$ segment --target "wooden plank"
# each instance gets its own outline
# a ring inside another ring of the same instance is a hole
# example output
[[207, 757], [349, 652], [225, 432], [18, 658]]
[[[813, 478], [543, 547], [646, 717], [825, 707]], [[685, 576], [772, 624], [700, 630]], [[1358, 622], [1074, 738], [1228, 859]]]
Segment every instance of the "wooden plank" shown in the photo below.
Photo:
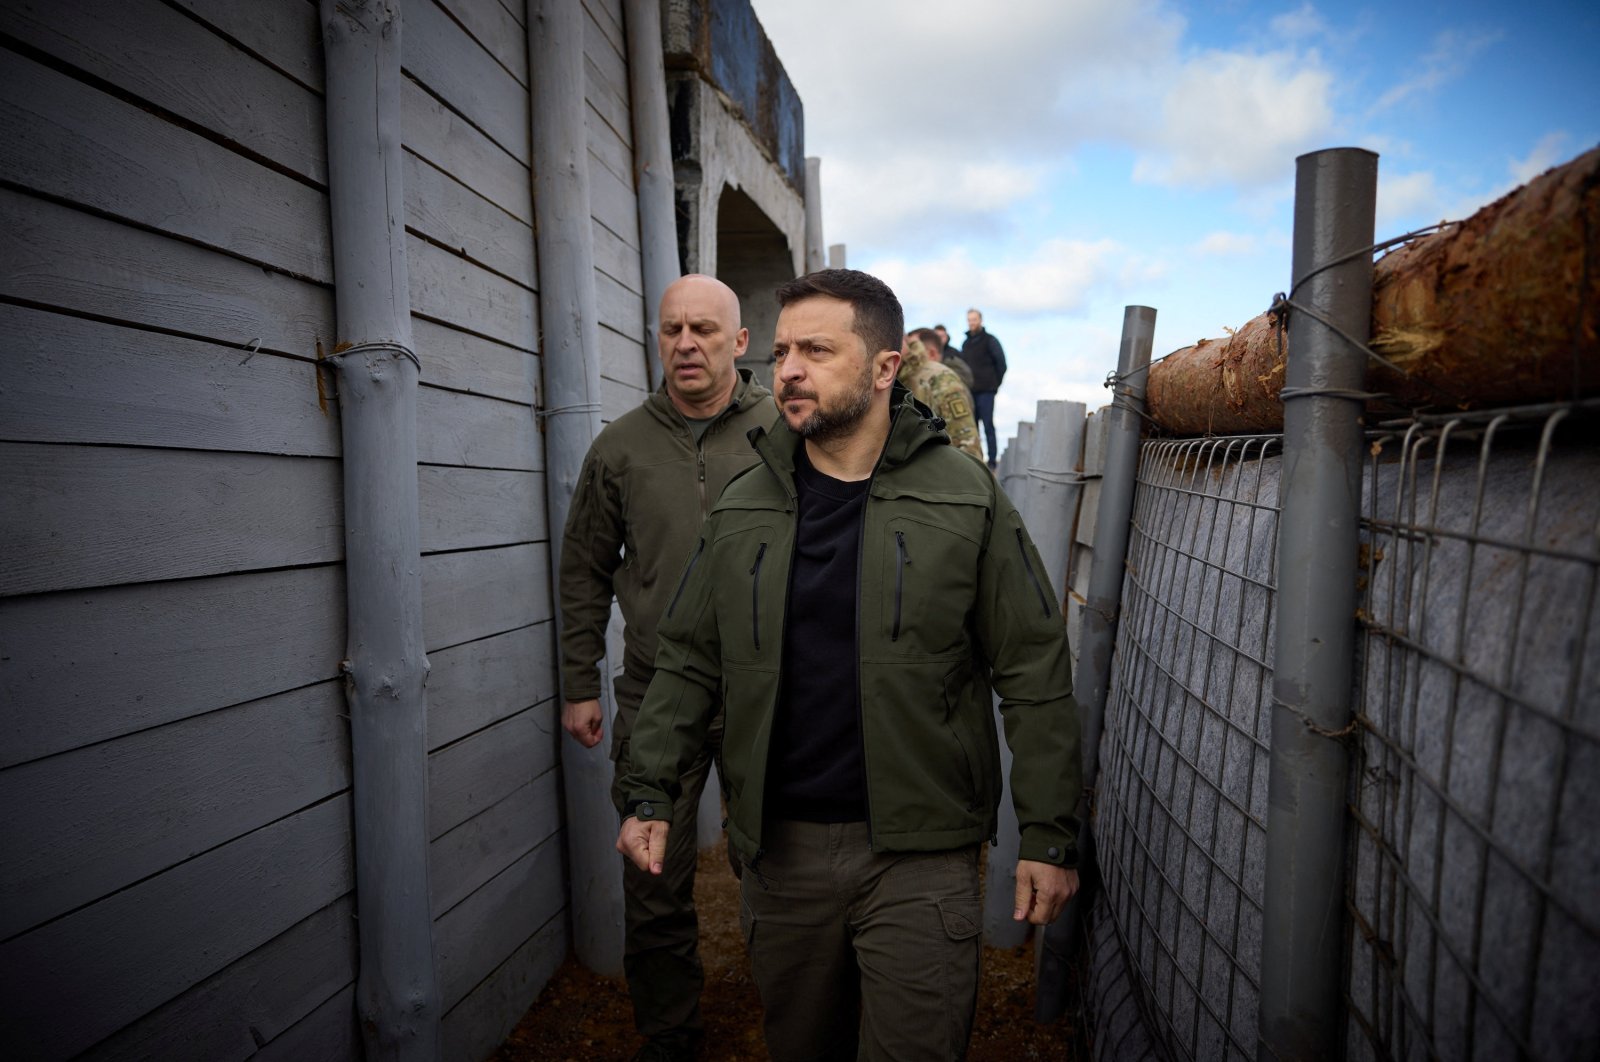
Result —
[[601, 381], [602, 407], [602, 421], [609, 423], [636, 407], [644, 400], [646, 393], [643, 388], [621, 383], [603, 377]]
[[0, 848], [7, 852], [5, 877], [0, 878], [0, 939], [8, 938], [326, 798], [349, 786], [348, 731], [342, 687], [330, 681], [0, 771]]
[[539, 356], [413, 315], [413, 343], [422, 363], [422, 383], [454, 390], [486, 395], [528, 405], [534, 396], [540, 373]]
[[429, 835], [434, 841], [495, 805], [557, 765], [560, 728], [553, 703], [526, 710], [429, 755]]
[[0, 295], [227, 343], [241, 349], [258, 339], [262, 348], [314, 359], [319, 339], [331, 350], [333, 306], [330, 290], [231, 257], [8, 190], [0, 189]]
[[238, 349], [13, 305], [0, 305], [0, 359], [8, 367], [6, 384], [0, 391], [0, 433], [15, 441], [97, 443], [335, 457], [341, 452], [340, 428], [336, 402], [319, 407], [315, 365], [263, 352], [247, 359]]
[[28, 86], [26, 93], [0, 92], [0, 168], [12, 182], [324, 283], [331, 279], [328, 207], [325, 194], [155, 115], [5, 49], [0, 49], [0, 86]]
[[635, 199], [637, 192], [632, 168], [633, 162], [632, 149], [619, 136], [603, 115], [591, 106], [585, 108], [586, 144], [589, 150], [591, 169], [597, 164]]
[[316, 5], [298, 2], [240, 3], [235, 0], [176, 0], [183, 6], [208, 23], [219, 33], [230, 38], [314, 92], [321, 93], [324, 87], [321, 29]]
[[598, 52], [586, 44], [585, 63], [585, 96], [592, 117], [605, 127], [608, 135], [620, 142], [631, 160], [631, 116], [628, 92], [627, 70], [624, 61], [603, 44]]
[[402, 125], [405, 147], [449, 173], [464, 184], [525, 224], [532, 224], [532, 197], [530, 173], [526, 165], [509, 155], [480, 131], [435, 99], [410, 78], [404, 78], [402, 86]]
[[550, 700], [557, 695], [553, 648], [553, 623], [546, 621], [428, 654], [431, 667], [428, 682], [428, 747], [430, 752], [520, 711]]
[[625, 181], [597, 161], [595, 154], [590, 151], [590, 205], [592, 217], [613, 232], [627, 245], [636, 249], [639, 245], [639, 232], [636, 196], [631, 181]]
[[23, 1057], [63, 1057], [76, 1054], [249, 953], [351, 890], [350, 805], [343, 795], [254, 832], [22, 936], [0, 944], [0, 989], [8, 1003], [0, 1015], [0, 1039]]
[[543, 843], [437, 920], [435, 926], [441, 993], [446, 1009], [453, 1007], [486, 978], [564, 907], [565, 887], [559, 836]]
[[177, 115], [321, 185], [326, 185], [324, 108], [321, 96], [265, 65], [190, 18], [158, 0], [74, 0], [71, 18], [64, 18], [56, 5], [0, 4], [0, 31], [118, 87], [131, 95]]
[[593, 237], [595, 267], [629, 290], [642, 295], [643, 288], [641, 255], [639, 249], [629, 244], [600, 221], [592, 220], [591, 229]]
[[526, 26], [526, 0], [497, 0], [517, 25], [525, 30]]
[[445, 1016], [442, 1023], [443, 1057], [448, 1062], [477, 1062], [490, 1056], [498, 1045], [504, 1042], [564, 960], [570, 947], [566, 918], [558, 913], [517, 949], [509, 958]]
[[537, 623], [553, 617], [549, 583], [548, 546], [543, 543], [457, 553], [432, 555], [422, 558], [425, 643], [429, 652]]
[[[593, 28], [598, 29], [611, 50], [620, 56], [626, 56], [626, 45], [624, 29], [624, 16], [621, 0], [583, 0], [586, 15]], [[586, 44], [588, 39], [586, 32]]]
[[9, 766], [182, 718], [337, 677], [345, 643], [343, 570], [332, 566], [39, 596], [0, 601], [0, 702], [10, 706], [0, 717], [0, 766]]
[[535, 350], [538, 325], [537, 299], [532, 291], [465, 259], [413, 236], [406, 239], [412, 312], [529, 351]]
[[525, 88], [528, 83], [527, 38], [525, 27], [497, 0], [443, 0], [443, 6], [487, 52]]
[[353, 982], [357, 961], [353, 895], [346, 895], [292, 926], [282, 934], [92, 1047], [84, 1058], [90, 1062], [142, 1062], [157, 1058], [174, 1062], [230, 1062], [254, 1057], [261, 1041], [277, 1042], [281, 1035]]
[[342, 479], [339, 462], [327, 459], [248, 454], [0, 442], [0, 495], [9, 501], [0, 511], [0, 545], [9, 561], [0, 572], [0, 595], [95, 587], [338, 561], [343, 555]]
[[430, 885], [434, 918], [438, 918], [561, 828], [559, 772], [553, 767], [478, 814], [438, 837], [430, 847]]
[[419, 467], [421, 550], [426, 553], [530, 542], [545, 539], [545, 510], [543, 474], [535, 473], [428, 466]]
[[653, 347], [647, 352], [644, 343], [632, 336], [625, 336], [608, 328], [601, 328], [600, 333], [600, 359], [602, 376], [607, 379], [644, 390], [648, 386], [647, 357], [653, 359], [659, 356]]
[[535, 471], [543, 467], [543, 447], [529, 406], [493, 398], [424, 387], [418, 388], [418, 458], [421, 463]]
[[606, 274], [596, 271], [595, 278], [597, 309], [600, 323], [625, 336], [637, 338], [646, 334], [646, 319], [642, 296]]
[[356, 1012], [355, 987], [352, 983], [334, 995], [281, 1036], [266, 1044], [253, 1058], [258, 1062], [345, 1062], [363, 1057], [364, 1050]]
[[497, 63], [433, 0], [414, 0], [401, 6], [403, 22], [401, 40], [404, 71], [493, 140], [500, 148], [525, 165], [530, 162], [530, 103], [528, 89]]
[[495, 271], [531, 290], [536, 284], [533, 230], [419, 157], [405, 151], [402, 160], [407, 225], [408, 229], [460, 253], [463, 257]]

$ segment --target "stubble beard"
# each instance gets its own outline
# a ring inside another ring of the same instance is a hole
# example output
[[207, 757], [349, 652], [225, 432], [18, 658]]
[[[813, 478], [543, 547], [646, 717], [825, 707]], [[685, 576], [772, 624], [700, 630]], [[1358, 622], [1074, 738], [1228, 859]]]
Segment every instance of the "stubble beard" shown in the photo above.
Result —
[[817, 401], [817, 408], [801, 423], [793, 426], [793, 430], [803, 438], [818, 443], [830, 442], [851, 435], [864, 419], [871, 406], [874, 391], [872, 385], [872, 369], [870, 361], [857, 382], [857, 386], [843, 394], [837, 405], [825, 405], [810, 393], [792, 392], [786, 388], [780, 393], [780, 402], [792, 397], [810, 397]]

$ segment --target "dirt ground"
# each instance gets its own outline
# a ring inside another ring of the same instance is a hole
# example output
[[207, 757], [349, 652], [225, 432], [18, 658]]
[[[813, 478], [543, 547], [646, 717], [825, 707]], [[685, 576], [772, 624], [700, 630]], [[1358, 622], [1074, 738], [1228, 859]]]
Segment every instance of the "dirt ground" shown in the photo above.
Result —
[[[702, 1058], [707, 1062], [757, 1062], [767, 1057], [761, 1033], [760, 1001], [749, 971], [738, 924], [738, 886], [720, 846], [701, 852], [695, 895], [701, 920], [701, 954], [707, 979], [701, 1005], [707, 1033]], [[630, 1058], [643, 1042], [634, 1029], [625, 983], [584, 971], [570, 956], [490, 1062], [583, 1062]], [[1015, 949], [985, 948], [978, 1010], [968, 1057], [971, 1062], [1072, 1062], [1078, 1045], [1070, 1016], [1051, 1026], [1033, 1022], [1033, 946], [1031, 942]]]

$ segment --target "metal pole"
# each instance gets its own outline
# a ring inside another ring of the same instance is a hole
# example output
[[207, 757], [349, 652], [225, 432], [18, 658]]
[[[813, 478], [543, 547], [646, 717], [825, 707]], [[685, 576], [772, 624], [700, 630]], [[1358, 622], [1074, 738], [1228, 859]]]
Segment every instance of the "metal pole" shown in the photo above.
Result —
[[646, 324], [645, 347], [648, 375], [652, 389], [661, 387], [663, 369], [656, 354], [656, 338], [659, 328], [659, 305], [667, 287], [679, 276], [678, 240], [674, 195], [674, 171], [671, 155], [668, 106], [666, 96], [660, 8], [659, 0], [625, 0], [624, 15], [632, 105], [631, 110]]
[[356, 1001], [367, 1059], [433, 1060], [439, 1058], [441, 1003], [434, 955], [428, 869], [426, 711], [427, 664], [422, 629], [416, 428], [419, 365], [412, 344], [401, 153], [401, 17], [398, 0], [321, 0], [320, 13], [324, 36], [329, 190], [338, 339], [332, 361], [337, 373], [344, 468], [348, 655], [343, 665], [351, 731], [352, 801], [359, 949]]
[[[1092, 546], [1093, 550], [1086, 602], [1081, 615], [1080, 650], [1074, 677], [1074, 697], [1079, 711], [1082, 736], [1083, 779], [1091, 791], [1096, 787], [1100, 745], [1122, 594], [1141, 439], [1146, 379], [1151, 356], [1157, 311], [1149, 306], [1126, 306], [1112, 404], [1097, 415], [1107, 417], [1104, 461]], [[1095, 876], [1088, 799], [1080, 805], [1080, 891], [1060, 918], [1047, 929], [1040, 947], [1036, 1016], [1039, 1021], [1053, 1021], [1065, 1011], [1068, 968], [1078, 945], [1077, 935], [1088, 908]]]
[[[1357, 568], [1363, 445], [1362, 423], [1365, 353], [1302, 311], [1291, 309], [1284, 398], [1285, 420], [1278, 545], [1271, 757], [1266, 847], [1258, 1058], [1301, 1060], [1336, 1057], [1342, 1040], [1340, 995], [1348, 755], [1340, 734], [1350, 721], [1356, 644]], [[1378, 156], [1362, 149], [1331, 149], [1297, 159], [1291, 300], [1323, 316], [1358, 342], [1368, 338], [1372, 306], [1372, 246]]]
[[[597, 300], [595, 290], [585, 118], [583, 51], [584, 15], [581, 0], [531, 0], [528, 6], [529, 67], [533, 105], [532, 140], [536, 237], [539, 268], [544, 388], [545, 474], [553, 586], [558, 580], [563, 529], [586, 451], [601, 427]], [[622, 973], [623, 938], [620, 858], [614, 848], [619, 823], [609, 794], [612, 768], [603, 744], [587, 750], [563, 731], [561, 741], [573, 943], [579, 961], [596, 972], [614, 976]]]
[[821, 159], [817, 157], [806, 157], [805, 163], [804, 218], [805, 248], [805, 267], [807, 274], [825, 268], [825, 255], [820, 180]]
[[[1026, 939], [1028, 924], [1013, 921], [1016, 879], [1016, 865], [1020, 849], [1020, 832], [1009, 784], [1013, 755], [1008, 743], [1002, 739], [999, 744], [1002, 787], [995, 842], [988, 850], [984, 908], [984, 939], [989, 946], [1007, 948], [1018, 946]], [[1007, 469], [1008, 477], [1001, 480], [1002, 488], [1018, 507], [1024, 521], [1028, 524], [1026, 478], [1034, 436], [1034, 423], [1025, 421], [1018, 424], [1017, 435], [1005, 451], [1011, 462]], [[1003, 721], [999, 715], [997, 698], [995, 704], [995, 724], [1004, 735]]]

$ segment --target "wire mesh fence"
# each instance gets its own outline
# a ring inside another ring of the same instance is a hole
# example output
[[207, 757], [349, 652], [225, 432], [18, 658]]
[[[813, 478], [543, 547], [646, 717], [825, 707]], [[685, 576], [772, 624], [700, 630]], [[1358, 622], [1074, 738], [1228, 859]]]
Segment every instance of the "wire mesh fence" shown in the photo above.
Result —
[[1348, 1031], [1350, 1055], [1359, 1058], [1600, 1058], [1600, 840], [1600, 633], [1596, 589], [1600, 576], [1600, 461], [1592, 421], [1563, 408], [1453, 418], [1374, 437], [1364, 493], [1365, 600], [1360, 617], [1365, 651], [1360, 674], [1360, 734], [1350, 853]]
[[[1352, 1058], [1561, 1059], [1600, 1057], [1600, 738], [1600, 402], [1421, 421], [1372, 433], [1363, 490], [1362, 599], [1357, 704], [1348, 833], [1346, 1043], [1329, 1047]], [[1268, 786], [1281, 441], [1276, 436], [1146, 441], [1141, 451], [1094, 819], [1103, 887], [1091, 931], [1090, 999], [1097, 1057], [1252, 1058], [1256, 1055]]]
[[1096, 817], [1105, 897], [1145, 1013], [1153, 1018], [1155, 1043], [1174, 1056], [1253, 1059], [1255, 1053], [1264, 865], [1279, 439], [1261, 437], [1147, 442], [1141, 452], [1112, 689], [1107, 709]]

